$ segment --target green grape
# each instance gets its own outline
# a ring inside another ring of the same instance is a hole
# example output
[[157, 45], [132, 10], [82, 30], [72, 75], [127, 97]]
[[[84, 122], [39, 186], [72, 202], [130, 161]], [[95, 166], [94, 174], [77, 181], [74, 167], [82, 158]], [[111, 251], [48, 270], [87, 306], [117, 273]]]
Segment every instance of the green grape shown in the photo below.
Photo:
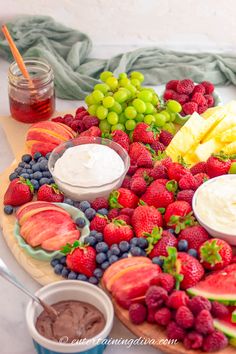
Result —
[[153, 95], [153, 97], [151, 103], [155, 106], [157, 106], [159, 103], [159, 99], [157, 95]]
[[88, 107], [88, 111], [90, 115], [95, 116], [96, 114], [96, 113], [98, 106], [94, 104], [93, 104]]
[[137, 113], [137, 112], [134, 107], [130, 106], [128, 106], [125, 110], [125, 116], [129, 119], [134, 119], [136, 117]]
[[141, 82], [145, 81], [144, 80], [144, 75], [140, 72], [136, 72], [135, 71], [131, 72], [131, 75], [130, 75], [132, 79], [136, 79], [140, 81]]
[[130, 91], [126, 88], [125, 87], [121, 87], [120, 89], [119, 87], [119, 91], [125, 92], [127, 96], [126, 100], [128, 100], [132, 95]]
[[117, 124], [119, 120], [118, 115], [116, 112], [109, 112], [107, 116], [107, 120], [109, 124], [113, 125]]
[[127, 119], [124, 114], [125, 113], [121, 113], [119, 116], [119, 123], [124, 124], [125, 123]]
[[114, 96], [115, 101], [119, 102], [120, 103], [124, 102], [128, 97], [130, 95], [126, 92], [128, 91], [126, 90], [119, 89], [116, 93], [115, 91], [113, 98]]
[[85, 101], [88, 106], [94, 104], [95, 102], [91, 94], [87, 96], [86, 95]]
[[136, 125], [136, 121], [131, 119], [130, 119], [126, 121], [125, 125], [126, 129], [130, 131], [135, 129]]
[[101, 120], [106, 119], [108, 113], [108, 109], [102, 106], [98, 106], [97, 110], [96, 111], [96, 116]]
[[104, 84], [97, 84], [94, 86], [94, 90], [98, 90], [102, 92], [104, 94], [108, 92], [109, 90], [109, 86], [107, 84], [103, 83]]
[[141, 85], [140, 81], [137, 79], [131, 79], [131, 84], [137, 88], [139, 88]]
[[149, 125], [155, 122], [155, 117], [153, 115], [149, 114], [145, 116], [144, 117], [144, 122]]
[[106, 81], [108, 78], [113, 76], [113, 73], [109, 71], [105, 71], [101, 73], [100, 76], [100, 80], [104, 82], [106, 82]]
[[161, 111], [160, 113], [166, 116], [166, 122], [170, 121], [170, 113], [165, 110]]
[[146, 102], [146, 107], [145, 114], [150, 114], [154, 113], [154, 107], [150, 102]]
[[146, 106], [145, 102], [144, 102], [140, 99], [134, 99], [132, 103], [133, 103], [133, 105], [138, 113], [144, 113], [146, 110]]
[[228, 173], [231, 174], [236, 174], [236, 162], [232, 162], [231, 165], [231, 166]]
[[110, 89], [114, 91], [118, 86], [118, 80], [114, 77], [108, 77], [107, 81], [106, 79], [106, 83], [110, 88]]
[[145, 102], [151, 102], [153, 97], [152, 91], [151, 93], [150, 91], [146, 89], [141, 91], [138, 94], [138, 98], [144, 101]]
[[126, 77], [125, 77], [119, 80], [119, 86], [121, 87], [125, 87], [130, 84], [130, 80]]
[[113, 106], [112, 106], [110, 110], [117, 113], [118, 114], [120, 114], [122, 112], [122, 108], [121, 104], [115, 101]]
[[170, 100], [167, 102], [167, 106], [168, 110], [170, 110], [172, 112], [177, 113], [181, 112], [182, 108], [181, 104], [178, 102], [174, 100]]
[[96, 103], [98, 103], [102, 101], [104, 97], [104, 95], [101, 91], [97, 90], [96, 90], [92, 92], [92, 97]]
[[173, 123], [169, 122], [170, 123], [166, 123], [163, 127], [163, 129], [168, 131], [173, 134], [175, 134], [176, 130], [176, 129]]
[[103, 101], [103, 106], [107, 108], [110, 108], [114, 105], [115, 101], [113, 97], [109, 96], [108, 96], [104, 98]]
[[120, 73], [119, 76], [119, 80], [126, 78], [127, 78], [127, 73]]
[[131, 84], [128, 84], [128, 86], [127, 84], [125, 88], [129, 90], [132, 95], [135, 95], [137, 91], [136, 87]]
[[159, 127], [163, 127], [165, 125], [166, 121], [166, 116], [164, 114], [158, 113], [154, 115], [155, 119], [155, 124]]
[[106, 119], [105, 120], [101, 120], [99, 124], [99, 127], [103, 133], [109, 133], [111, 129], [111, 126]]
[[176, 113], [170, 113], [170, 122], [174, 122], [176, 118]]
[[138, 113], [135, 119], [137, 123], [138, 122], [143, 122], [144, 120], [144, 114]]
[[117, 130], [121, 130], [125, 131], [125, 126], [123, 124], [117, 123], [119, 124], [114, 125], [111, 127], [111, 131]]

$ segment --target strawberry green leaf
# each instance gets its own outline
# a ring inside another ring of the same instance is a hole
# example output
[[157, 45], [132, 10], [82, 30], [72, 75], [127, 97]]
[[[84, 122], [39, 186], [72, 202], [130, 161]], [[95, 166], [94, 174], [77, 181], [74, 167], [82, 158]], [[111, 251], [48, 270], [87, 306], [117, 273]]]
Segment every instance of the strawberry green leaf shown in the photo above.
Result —
[[164, 272], [173, 275], [176, 280], [176, 289], [179, 289], [181, 281], [185, 278], [184, 277], [181, 273], [180, 275], [181, 268], [181, 265], [179, 260], [178, 259], [178, 253], [176, 248], [174, 247], [169, 247], [167, 248], [168, 256], [166, 257], [162, 257], [162, 258], [164, 261], [163, 268]]
[[223, 246], [217, 244], [217, 240], [210, 240], [206, 242], [205, 242], [203, 246], [200, 249], [200, 254], [201, 262], [206, 262], [212, 265], [213, 266], [222, 261], [222, 258], [220, 252]]
[[118, 200], [120, 193], [116, 190], [117, 191], [113, 191], [110, 195], [109, 200], [109, 204], [111, 208], [121, 208], [123, 207], [119, 204]]

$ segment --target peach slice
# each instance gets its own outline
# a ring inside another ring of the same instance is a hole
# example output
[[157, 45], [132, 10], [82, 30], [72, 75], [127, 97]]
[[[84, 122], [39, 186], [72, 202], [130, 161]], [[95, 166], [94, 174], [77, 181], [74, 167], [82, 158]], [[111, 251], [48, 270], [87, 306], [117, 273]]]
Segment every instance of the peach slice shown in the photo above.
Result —
[[63, 128], [70, 134], [71, 138], [71, 139], [75, 137], [76, 135], [76, 133], [73, 129], [66, 125], [62, 123], [56, 123], [59, 125]]
[[[47, 155], [47, 153], [51, 152], [59, 145], [53, 144], [52, 144], [44, 142], [36, 142], [31, 145], [31, 147], [30, 151], [31, 155], [33, 155], [37, 152], [40, 152], [43, 156]], [[31, 140], [30, 143], [28, 144], [31, 144]]]
[[80, 231], [78, 230], [73, 230], [75, 231], [68, 232], [63, 234], [63, 233], [49, 239], [43, 242], [42, 241], [41, 247], [46, 250], [49, 251], [59, 250], [60, 249], [68, 243], [73, 243], [80, 238]]
[[16, 218], [19, 219], [23, 214], [24, 213], [37, 208], [47, 207], [51, 205], [52, 207], [53, 205], [53, 210], [58, 209], [60, 210], [63, 209], [58, 206], [49, 202], [43, 201], [33, 201], [25, 204], [18, 208], [18, 210], [16, 212]]
[[68, 139], [67, 137], [63, 137], [52, 134], [50, 134], [45, 130], [41, 129], [37, 130], [36, 129], [32, 129], [28, 131], [27, 137], [27, 141], [32, 141], [47, 142], [47, 140], [50, 144], [54, 144], [58, 145], [62, 143], [62, 142], [66, 142]]
[[67, 138], [72, 138], [70, 137], [74, 135], [66, 129], [64, 124], [59, 124], [55, 122], [49, 121], [44, 121], [33, 124], [29, 129], [30, 132], [32, 129], [41, 130], [46, 130], [48, 134], [51, 134], [58, 137]]

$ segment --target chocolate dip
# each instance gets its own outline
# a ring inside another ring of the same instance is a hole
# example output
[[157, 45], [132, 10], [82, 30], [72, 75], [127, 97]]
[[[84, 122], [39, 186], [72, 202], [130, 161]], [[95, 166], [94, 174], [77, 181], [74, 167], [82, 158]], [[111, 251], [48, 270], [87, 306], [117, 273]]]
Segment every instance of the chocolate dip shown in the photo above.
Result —
[[74, 340], [84, 339], [85, 338], [89, 339], [95, 336], [101, 332], [105, 326], [105, 319], [103, 315], [97, 308], [90, 304], [78, 301], [67, 300], [69, 301], [62, 301], [52, 305], [59, 315], [54, 319], [44, 310], [37, 319], [36, 324], [36, 328], [40, 334], [46, 338], [57, 342], [63, 337], [68, 337], [68, 343], [70, 343]]

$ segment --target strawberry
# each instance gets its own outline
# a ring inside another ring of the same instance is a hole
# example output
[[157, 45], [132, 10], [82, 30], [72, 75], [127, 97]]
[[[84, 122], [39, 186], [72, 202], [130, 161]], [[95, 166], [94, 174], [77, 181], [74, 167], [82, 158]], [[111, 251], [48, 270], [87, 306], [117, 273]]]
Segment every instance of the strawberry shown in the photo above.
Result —
[[115, 217], [115, 221], [116, 220], [124, 221], [127, 225], [131, 225], [131, 217], [127, 215], [123, 214], [121, 214], [117, 217]]
[[186, 240], [188, 243], [188, 248], [190, 249], [194, 249], [199, 250], [200, 246], [206, 241], [209, 239], [209, 236], [207, 232], [203, 227], [199, 225], [195, 225], [195, 226], [188, 227], [181, 231], [179, 235], [178, 240]]
[[111, 208], [135, 208], [138, 204], [138, 198], [131, 190], [123, 188], [119, 188], [118, 190], [113, 191], [110, 195], [109, 199], [109, 203]]
[[155, 257], [164, 256], [168, 256], [167, 249], [167, 247], [177, 247], [177, 240], [175, 236], [170, 232], [168, 230], [164, 230], [161, 228], [155, 227], [152, 232], [147, 238], [149, 245], [146, 251], [148, 255], [151, 259]]
[[175, 162], [176, 163], [173, 163], [167, 168], [167, 172], [170, 180], [176, 180], [178, 183], [182, 177], [187, 174], [189, 174], [189, 170], [186, 167], [179, 163]]
[[206, 166], [207, 166], [206, 162], [200, 162], [194, 165], [194, 166], [190, 168], [190, 172], [194, 175], [201, 173], [206, 173]]
[[136, 126], [133, 133], [133, 141], [136, 142], [141, 142], [145, 144], [151, 144], [156, 140], [158, 140], [159, 129], [152, 125], [149, 125], [145, 123], [141, 122], [136, 125]]
[[56, 184], [52, 184], [50, 185], [45, 184], [40, 187], [37, 194], [37, 200], [51, 202], [63, 202], [64, 198], [64, 197], [63, 193], [59, 191], [58, 187]]
[[142, 237], [146, 235], [144, 234], [151, 234], [154, 228], [158, 226], [161, 227], [163, 223], [162, 216], [160, 212], [155, 208], [152, 206], [141, 205], [136, 208], [132, 216], [131, 222], [137, 237]]
[[185, 201], [189, 203], [190, 205], [192, 204], [192, 200], [195, 192], [192, 190], [182, 190], [184, 191], [179, 191], [177, 195], [177, 198], [176, 199], [180, 201]]
[[192, 190], [196, 190], [198, 186], [198, 183], [196, 179], [192, 174], [188, 173], [189, 174], [186, 174], [182, 177], [180, 178], [179, 183], [179, 188], [182, 190], [186, 190], [190, 189]]
[[121, 187], [126, 189], [130, 189], [131, 179], [132, 178], [128, 175], [126, 175], [122, 183]]
[[62, 252], [67, 255], [66, 258], [66, 263], [68, 268], [75, 272], [81, 273], [89, 277], [93, 276], [94, 271], [96, 268], [96, 252], [94, 248], [90, 246], [87, 246], [83, 244], [78, 241], [75, 241], [73, 245], [67, 244], [67, 245], [63, 247]]
[[200, 281], [204, 275], [204, 270], [202, 266], [198, 260], [190, 255], [184, 252], [177, 252], [177, 249], [173, 247], [168, 247], [168, 256], [164, 258], [164, 263], [163, 268], [164, 272], [168, 273], [172, 275], [176, 278], [176, 284], [178, 289], [179, 287], [184, 290], [196, 285]]
[[10, 182], [10, 183], [5, 193], [4, 198], [4, 205], [19, 206], [29, 202], [33, 199], [34, 188], [33, 186], [28, 179], [26, 181], [24, 178], [20, 177], [21, 178], [17, 178]]
[[125, 221], [119, 219], [119, 216], [117, 219], [113, 219], [113, 221], [105, 226], [103, 233], [104, 233], [104, 241], [110, 246], [113, 244], [118, 244], [122, 241], [127, 241], [129, 242], [134, 235], [131, 226], [127, 225]]
[[79, 136], [80, 137], [84, 137], [82, 136], [89, 137], [100, 137], [101, 135], [101, 131], [98, 127], [94, 126], [93, 126], [87, 130], [83, 131]]
[[190, 204], [184, 201], [175, 201], [167, 206], [166, 213], [165, 211], [164, 219], [167, 225], [172, 227], [175, 228], [175, 232], [178, 233], [187, 226], [190, 226], [194, 224], [195, 220], [192, 215], [192, 209]]
[[145, 192], [147, 188], [147, 184], [144, 178], [142, 177], [135, 177], [137, 178], [132, 178], [130, 185], [130, 190], [136, 194], [137, 195], [141, 195]]
[[202, 264], [206, 269], [211, 270], [219, 270], [225, 267], [231, 263], [233, 255], [231, 246], [226, 242], [223, 240], [215, 238], [213, 238], [203, 243], [200, 248], [200, 257]]
[[124, 131], [120, 130], [116, 130], [112, 132], [110, 136], [111, 140], [119, 144], [127, 151], [129, 151], [130, 139], [129, 137]]
[[157, 208], [166, 208], [169, 204], [174, 202], [174, 193], [177, 188], [177, 183], [174, 181], [170, 181], [165, 185], [161, 184], [157, 179], [156, 181], [152, 182], [143, 195], [141, 199], [144, 203]]
[[231, 161], [227, 156], [222, 153], [218, 153], [220, 154], [214, 154], [210, 157], [209, 157], [207, 161], [206, 172], [210, 178], [216, 177], [222, 175], [227, 174], [229, 170], [231, 165]]
[[205, 173], [199, 173], [194, 176], [197, 184], [197, 188], [202, 184], [208, 180], [209, 180], [209, 176]]
[[108, 223], [108, 218], [105, 216], [100, 214], [96, 214], [92, 221], [90, 223], [90, 230], [95, 230], [99, 232], [103, 232], [103, 231], [105, 227]]

